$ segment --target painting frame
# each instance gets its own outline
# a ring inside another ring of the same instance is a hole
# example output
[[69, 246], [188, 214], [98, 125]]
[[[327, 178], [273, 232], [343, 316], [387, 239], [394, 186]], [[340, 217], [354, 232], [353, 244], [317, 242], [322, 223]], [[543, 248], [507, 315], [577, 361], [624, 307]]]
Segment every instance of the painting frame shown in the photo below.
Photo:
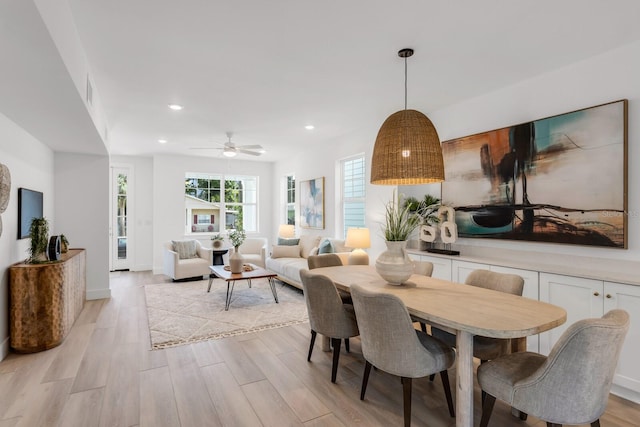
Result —
[[299, 199], [300, 207], [299, 211], [300, 223], [300, 228], [311, 229], [325, 229], [324, 196], [325, 192], [324, 185], [324, 177], [313, 179], [299, 182]]
[[442, 203], [455, 209], [459, 237], [500, 239], [628, 249], [628, 99], [615, 101], [536, 120], [446, 141], [442, 144], [445, 167], [445, 180], [442, 184]]

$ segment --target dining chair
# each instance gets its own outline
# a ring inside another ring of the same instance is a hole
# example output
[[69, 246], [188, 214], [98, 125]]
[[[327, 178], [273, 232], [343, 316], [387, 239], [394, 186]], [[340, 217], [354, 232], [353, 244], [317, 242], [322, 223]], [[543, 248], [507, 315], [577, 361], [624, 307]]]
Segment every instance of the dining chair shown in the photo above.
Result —
[[[477, 269], [470, 273], [465, 282], [466, 285], [474, 286], [522, 296], [524, 284], [524, 280], [520, 275], [494, 272], [482, 269]], [[478, 336], [474, 336], [473, 345], [473, 355], [483, 363], [499, 356], [510, 352], [511, 340]], [[453, 347], [456, 345], [456, 335], [442, 330], [436, 327], [432, 327], [431, 334], [445, 342]]]
[[358, 336], [359, 330], [354, 310], [352, 305], [343, 303], [332, 280], [325, 276], [313, 273], [308, 270], [301, 270], [300, 274], [302, 282], [304, 296], [307, 308], [311, 333], [311, 337], [307, 361], [310, 362], [315, 340], [318, 333], [330, 338], [333, 351], [331, 382], [335, 383], [337, 374], [341, 344], [341, 340], [345, 339], [345, 348], [349, 350], [348, 338]]
[[440, 373], [450, 416], [455, 416], [447, 369], [451, 367], [455, 360], [455, 354], [451, 347], [441, 341], [415, 329], [406, 306], [398, 297], [388, 294], [371, 292], [354, 283], [350, 288], [360, 331], [361, 344], [365, 363], [360, 399], [364, 400], [367, 384], [372, 366], [391, 374], [401, 377], [403, 393], [404, 426], [411, 426], [412, 379], [425, 377], [435, 373]]
[[[334, 254], [323, 254], [321, 255], [311, 255], [307, 258], [308, 266], [309, 270], [325, 267], [342, 266], [343, 264], [341, 259], [338, 255]], [[350, 293], [342, 290], [338, 290], [338, 292], [343, 302], [343, 303], [352, 304], [352, 301]], [[344, 342], [348, 344], [348, 341]]]
[[480, 427], [487, 427], [497, 397], [526, 414], [530, 414], [545, 421], [548, 427], [561, 426], [565, 424], [589, 424], [593, 427], [600, 427], [599, 419], [605, 410], [614, 374], [624, 340], [629, 327], [629, 316], [627, 311], [616, 309], [608, 312], [601, 318], [580, 320], [569, 327], [554, 345], [548, 357], [532, 352], [519, 352], [501, 356], [478, 367], [477, 374], [480, 386], [487, 394], [483, 407]]
[[[422, 275], [424, 276], [431, 277], [434, 267], [433, 263], [426, 261], [413, 261], [414, 267], [414, 274]], [[425, 323], [419, 320], [414, 320], [419, 322], [422, 331], [427, 333], [427, 328]]]

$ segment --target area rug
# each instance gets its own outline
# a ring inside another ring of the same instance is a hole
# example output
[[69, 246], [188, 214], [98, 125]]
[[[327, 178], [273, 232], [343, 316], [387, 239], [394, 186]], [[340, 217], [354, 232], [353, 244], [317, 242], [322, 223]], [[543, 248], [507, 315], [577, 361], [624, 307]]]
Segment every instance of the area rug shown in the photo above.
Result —
[[271, 290], [266, 279], [253, 279], [251, 289], [246, 281], [236, 282], [229, 310], [225, 311], [226, 283], [216, 278], [212, 285], [211, 292], [207, 293], [208, 280], [144, 285], [152, 349], [166, 348], [181, 345], [292, 325], [308, 321], [306, 305], [301, 291], [276, 281], [276, 285], [279, 303], [275, 303]]

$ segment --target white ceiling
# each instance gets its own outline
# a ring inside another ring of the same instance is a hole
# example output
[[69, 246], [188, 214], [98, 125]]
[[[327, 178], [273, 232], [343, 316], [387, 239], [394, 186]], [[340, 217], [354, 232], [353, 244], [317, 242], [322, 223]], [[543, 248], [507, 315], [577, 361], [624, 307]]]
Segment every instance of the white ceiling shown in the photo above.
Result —
[[[259, 159], [271, 161], [283, 155], [288, 148], [335, 139], [352, 132], [374, 127], [373, 134], [388, 115], [404, 106], [404, 66], [396, 51], [407, 46], [415, 49], [415, 55], [409, 59], [409, 106], [425, 113], [489, 92], [640, 39], [640, 3], [636, 0], [542, 0], [534, 1], [494, 0], [321, 0], [234, 0], [68, 0], [80, 40], [85, 51], [108, 124], [111, 154], [149, 155], [157, 152], [220, 156], [220, 151], [195, 151], [188, 148], [226, 142], [225, 132], [233, 131], [235, 144], [262, 144], [268, 152]], [[166, 107], [170, 103], [184, 104], [185, 110], [175, 113]], [[159, 145], [158, 138], [168, 139], [168, 144]], [[303, 127], [308, 124], [316, 125], [312, 132]]]

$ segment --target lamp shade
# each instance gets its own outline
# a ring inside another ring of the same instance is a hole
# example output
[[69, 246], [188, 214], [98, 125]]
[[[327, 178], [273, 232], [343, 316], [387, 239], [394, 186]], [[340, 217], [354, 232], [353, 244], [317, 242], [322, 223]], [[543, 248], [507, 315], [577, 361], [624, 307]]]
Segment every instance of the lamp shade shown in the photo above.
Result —
[[378, 133], [373, 152], [371, 166], [371, 183], [386, 185], [409, 185], [444, 182], [444, 165], [441, 145], [436, 129], [428, 117], [416, 110], [406, 109], [394, 113], [385, 120]]
[[368, 248], [371, 246], [370, 237], [370, 233], [368, 228], [350, 228], [347, 230], [347, 234], [345, 242], [345, 246], [351, 248]]
[[278, 236], [284, 238], [293, 238], [295, 235], [295, 225], [283, 224], [279, 226], [279, 229]]

